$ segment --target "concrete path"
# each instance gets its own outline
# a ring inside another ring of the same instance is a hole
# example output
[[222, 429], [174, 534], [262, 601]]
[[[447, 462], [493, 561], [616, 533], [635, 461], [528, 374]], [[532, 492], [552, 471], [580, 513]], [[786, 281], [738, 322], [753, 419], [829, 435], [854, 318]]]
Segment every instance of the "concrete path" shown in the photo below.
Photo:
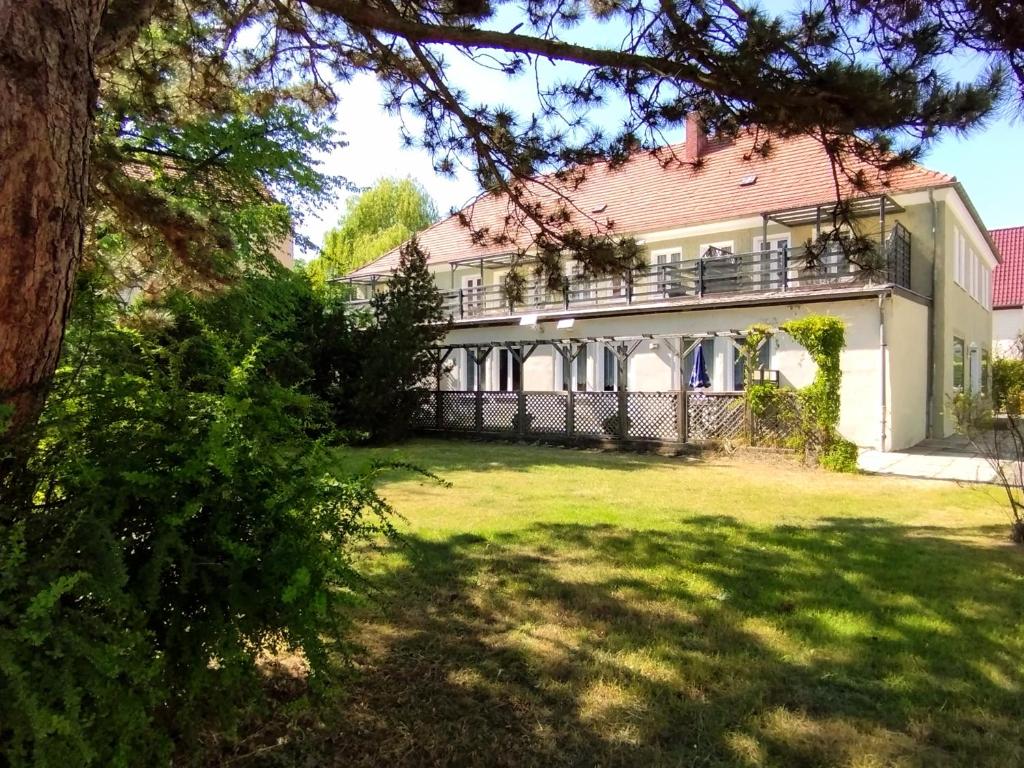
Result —
[[858, 460], [859, 468], [870, 473], [953, 481], [991, 483], [995, 481], [996, 473], [991, 464], [964, 438], [955, 436], [950, 438], [927, 440], [911, 448], [899, 452], [862, 451]]

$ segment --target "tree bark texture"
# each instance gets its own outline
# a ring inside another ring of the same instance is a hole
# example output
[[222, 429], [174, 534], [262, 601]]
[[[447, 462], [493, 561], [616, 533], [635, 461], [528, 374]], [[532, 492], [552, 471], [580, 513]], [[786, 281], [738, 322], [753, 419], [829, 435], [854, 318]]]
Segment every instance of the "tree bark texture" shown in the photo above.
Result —
[[0, 401], [15, 408], [9, 430], [15, 433], [36, 419], [58, 361], [76, 271], [83, 251], [92, 115], [96, 92], [93, 57], [105, 0], [0, 0]]

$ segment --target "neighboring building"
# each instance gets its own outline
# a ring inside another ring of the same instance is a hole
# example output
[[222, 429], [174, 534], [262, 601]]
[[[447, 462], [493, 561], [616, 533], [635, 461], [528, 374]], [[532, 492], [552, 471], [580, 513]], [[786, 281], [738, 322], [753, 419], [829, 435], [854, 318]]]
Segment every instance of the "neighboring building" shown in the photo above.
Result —
[[[632, 236], [642, 242], [650, 268], [624, 278], [582, 279], [570, 260], [562, 292], [530, 284], [522, 302], [511, 306], [502, 287], [514, 246], [480, 245], [454, 215], [417, 235], [454, 319], [433, 417], [438, 427], [655, 439], [697, 439], [731, 416], [719, 405], [743, 385], [743, 363], [735, 342], [752, 323], [778, 325], [811, 313], [835, 315], [846, 322], [840, 431], [860, 446], [893, 451], [954, 430], [946, 401], [959, 387], [982, 388], [992, 338], [991, 273], [997, 262], [990, 238], [961, 185], [952, 177], [913, 165], [884, 176], [865, 165], [866, 190], [843, 189], [864, 226], [884, 243], [885, 263], [870, 272], [853, 265], [837, 250], [813, 270], [805, 269], [802, 244], [829, 227], [837, 195], [832, 167], [820, 145], [809, 138], [775, 140], [770, 158], [748, 157], [751, 142], [708, 139], [689, 129], [691, 140], [669, 148], [679, 160], [640, 153], [618, 168], [597, 162], [571, 196], [578, 227], [588, 218], [614, 223], [616, 237]], [[797, 387], [810, 383], [815, 367], [801, 347], [779, 333], [761, 350], [759, 362], [764, 378]], [[508, 202], [501, 196], [483, 195], [462, 212], [477, 227], [500, 231], [508, 215]], [[365, 292], [382, 289], [397, 260], [397, 249], [345, 278]], [[711, 389], [684, 396], [697, 345], [703, 350]], [[550, 176], [533, 188], [538, 199], [551, 205]]]
[[1016, 349], [1018, 336], [1024, 331], [1024, 226], [991, 230], [990, 234], [1002, 261], [995, 270], [993, 285], [993, 351], [996, 356], [1020, 355], [1024, 350]]

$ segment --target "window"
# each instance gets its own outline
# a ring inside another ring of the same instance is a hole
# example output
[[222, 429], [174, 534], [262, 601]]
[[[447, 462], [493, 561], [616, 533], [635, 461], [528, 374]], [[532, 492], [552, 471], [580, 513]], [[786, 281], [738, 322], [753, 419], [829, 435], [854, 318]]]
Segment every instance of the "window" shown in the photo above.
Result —
[[966, 260], [966, 242], [964, 236], [957, 228], [954, 232], [955, 245], [954, 250], [954, 282], [962, 287], [965, 282]]
[[464, 388], [468, 391], [475, 391], [477, 379], [477, 365], [474, 358], [473, 350], [464, 349]]
[[521, 388], [522, 378], [522, 365], [520, 360], [509, 349], [501, 349], [499, 356], [499, 376], [498, 389], [501, 391], [517, 391]]
[[977, 394], [981, 392], [982, 388], [982, 364], [980, 351], [976, 344], [972, 343], [969, 348], [968, 361], [968, 378], [969, 376], [968, 387], [969, 391], [973, 394]]
[[780, 288], [782, 272], [786, 254], [790, 247], [791, 239], [789, 234], [769, 236], [766, 244], [761, 235], [753, 238], [753, 252], [761, 252], [760, 256], [755, 258], [751, 266], [752, 276], [752, 288], [763, 290], [772, 290]]
[[592, 283], [583, 273], [583, 265], [576, 263], [570, 263], [570, 301], [590, 301], [593, 297], [594, 291]]
[[[738, 391], [744, 389], [746, 384], [745, 375], [745, 368], [746, 360], [745, 356], [739, 349], [734, 346], [733, 383], [733, 389]], [[770, 348], [771, 340], [767, 339], [758, 350], [758, 354], [755, 369], [770, 369]], [[738, 343], [743, 343], [741, 338]]]
[[483, 310], [483, 277], [479, 276], [473, 276], [471, 277], [464, 277], [462, 282], [463, 288], [463, 308], [465, 316], [471, 316], [481, 314]]
[[571, 363], [567, 363], [566, 359], [560, 355], [561, 367], [561, 387], [563, 391], [575, 390], [580, 391], [587, 391], [588, 355], [587, 345], [583, 345], [572, 350], [578, 353]]
[[[714, 379], [714, 363], [715, 359], [714, 350], [714, 338], [708, 338], [701, 341], [699, 346], [702, 351], [705, 369], [709, 385], [713, 385]], [[693, 370], [697, 347], [687, 354], [684, 360], [682, 374], [684, 378], [684, 382], [688, 387]]]
[[953, 342], [953, 385], [954, 389], [963, 390], [965, 379], [965, 344], [963, 339], [954, 337]]
[[700, 245], [699, 252], [701, 258], [718, 256], [726, 254], [732, 254], [734, 246], [733, 241], [719, 241], [721, 242], [709, 243]]
[[681, 260], [681, 250], [677, 249], [669, 249], [651, 253], [656, 267], [658, 279], [658, 290], [665, 295], [671, 295], [679, 288], [678, 271]]
[[616, 353], [611, 347], [606, 345], [603, 349], [602, 361], [603, 367], [602, 379], [603, 391], [617, 391], [619, 382], [618, 369], [618, 361]]
[[981, 353], [980, 389], [981, 394], [986, 395], [990, 392], [990, 355], [989, 350], [983, 349]]

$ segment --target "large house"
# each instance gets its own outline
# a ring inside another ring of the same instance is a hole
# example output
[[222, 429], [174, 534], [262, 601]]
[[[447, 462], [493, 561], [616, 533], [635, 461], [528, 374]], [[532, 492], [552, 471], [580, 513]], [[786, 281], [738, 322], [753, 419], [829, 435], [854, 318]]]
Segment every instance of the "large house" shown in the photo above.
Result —
[[[641, 242], [647, 267], [622, 277], [584, 278], [570, 259], [562, 289], [551, 291], [537, 281], [512, 302], [503, 284], [517, 247], [528, 248], [529, 226], [518, 229], [506, 245], [472, 236], [475, 230], [501, 231], [509, 220], [509, 202], [491, 193], [418, 235], [454, 322], [441, 353], [436, 397], [427, 404], [423, 426], [484, 432], [681, 441], [719, 435], [736, 423], [728, 404], [743, 386], [742, 332], [756, 322], [776, 327], [810, 313], [835, 315], [846, 324], [840, 431], [859, 446], [881, 450], [902, 449], [930, 436], [950, 435], [954, 426], [947, 400], [958, 390], [984, 388], [992, 339], [991, 274], [998, 261], [991, 239], [962, 186], [952, 177], [914, 165], [884, 174], [865, 164], [858, 189], [839, 176], [839, 196], [851, 202], [857, 229], [877, 239], [880, 257], [869, 267], [852, 263], [838, 246], [808, 267], [803, 245], [832, 227], [838, 180], [821, 145], [808, 137], [777, 141], [766, 158], [750, 152], [752, 141], [708, 139], [690, 120], [687, 141], [656, 155], [640, 152], [622, 165], [593, 164], [581, 185], [565, 192], [577, 214], [572, 226], [603, 230]], [[758, 351], [758, 377], [790, 387], [808, 385], [816, 370], [804, 349], [780, 332]], [[396, 250], [346, 277], [364, 301], [371, 291], [383, 290], [399, 255]], [[555, 206], [557, 180], [546, 176], [532, 190], [543, 211]], [[697, 356], [706, 370], [707, 382], [692, 378]]]
[[994, 273], [993, 290], [993, 349], [995, 356], [1019, 356], [1024, 350], [1019, 349], [1018, 338], [1024, 330], [1024, 226], [992, 230], [990, 234], [1000, 255], [1000, 263]]

